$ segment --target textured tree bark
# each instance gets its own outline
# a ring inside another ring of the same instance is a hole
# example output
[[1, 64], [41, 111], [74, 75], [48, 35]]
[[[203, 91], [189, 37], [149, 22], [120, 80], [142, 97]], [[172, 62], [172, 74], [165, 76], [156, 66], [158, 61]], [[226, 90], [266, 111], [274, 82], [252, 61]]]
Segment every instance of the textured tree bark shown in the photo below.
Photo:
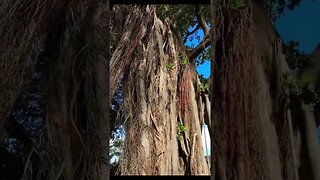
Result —
[[[216, 51], [214, 71], [214, 90], [213, 111], [214, 127], [213, 131], [216, 145], [214, 150], [215, 154], [216, 174], [216, 179], [314, 179], [318, 179], [318, 157], [320, 152], [316, 150], [318, 146], [316, 140], [314, 116], [310, 105], [305, 106], [300, 97], [291, 97], [282, 75], [290, 70], [281, 49], [281, 42], [261, 5], [255, 3], [249, 6], [249, 12], [245, 9], [240, 12], [231, 12], [226, 8], [223, 13], [224, 20], [220, 21], [225, 28], [219, 30], [221, 38], [212, 42], [216, 44]], [[245, 59], [238, 51], [248, 53]], [[246, 84], [247, 77], [252, 84]], [[247, 29], [239, 34], [242, 28]], [[231, 138], [232, 133], [237, 134]]]
[[305, 105], [307, 104], [302, 103], [302, 108], [305, 114], [305, 129], [307, 142], [308, 150], [309, 157], [311, 161], [311, 166], [314, 178], [315, 179], [320, 179], [320, 151], [319, 153], [320, 147], [318, 141], [316, 129], [316, 121], [314, 116], [313, 105], [311, 104]]
[[[107, 114], [108, 106], [107, 86], [108, 82], [107, 77], [108, 69], [107, 65], [108, 43], [108, 26], [107, 1], [92, 1], [86, 4], [86, 12], [81, 11], [81, 5], [75, 5], [69, 4], [71, 10], [66, 12], [63, 17], [61, 27], [54, 31], [59, 38], [51, 40], [54, 45], [50, 48], [56, 48], [57, 54], [52, 56], [57, 60], [54, 62], [50, 62], [50, 78], [48, 89], [48, 118], [46, 131], [51, 148], [59, 154], [58, 159], [53, 159], [48, 162], [49, 166], [48, 177], [54, 179], [109, 179], [108, 156], [108, 131], [109, 131]], [[72, 16], [81, 19], [82, 24], [74, 25], [78, 29], [68, 26], [64, 27], [64, 23], [68, 23], [68, 19]], [[62, 42], [63, 46], [56, 46]]]
[[[123, 75], [125, 75], [125, 109], [127, 116], [125, 121], [126, 137], [124, 148], [124, 152], [121, 159], [119, 173], [122, 175], [192, 175], [209, 174], [209, 169], [203, 154], [201, 138], [200, 113], [197, 101], [198, 93], [195, 68], [191, 64], [181, 65], [182, 57], [186, 56], [185, 52], [179, 46], [167, 22], [162, 22], [155, 16], [155, 6], [135, 6], [125, 25], [130, 31], [124, 32], [113, 55], [110, 63], [111, 81], [111, 92], [116, 88], [116, 81]], [[178, 135], [178, 123], [182, 123], [187, 130]]]
[[218, 15], [216, 22], [220, 36], [212, 42], [216, 44], [214, 61], [213, 76], [214, 82], [213, 93], [213, 106], [214, 112], [212, 113], [214, 121], [213, 124], [214, 150], [216, 169], [216, 179], [260, 179], [261, 175], [260, 154], [260, 147], [256, 144], [261, 141], [261, 137], [258, 124], [255, 119], [256, 115], [254, 100], [255, 100], [254, 67], [254, 39], [254, 24], [251, 12], [251, 5], [242, 10], [232, 10], [220, 3], [216, 3], [212, 6], [222, 6], [213, 9], [222, 9]]

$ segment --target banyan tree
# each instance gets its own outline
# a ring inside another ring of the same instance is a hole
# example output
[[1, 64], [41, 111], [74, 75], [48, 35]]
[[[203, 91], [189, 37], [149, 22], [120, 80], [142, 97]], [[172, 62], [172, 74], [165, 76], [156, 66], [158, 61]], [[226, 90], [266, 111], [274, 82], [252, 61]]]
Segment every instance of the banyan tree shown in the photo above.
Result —
[[[21, 0], [17, 1], [0, 1], [0, 174], [2, 179], [46, 179], [50, 180], [107, 179], [109, 175], [108, 141], [110, 135], [120, 123], [125, 128], [125, 139], [116, 174], [121, 175], [210, 175], [216, 180], [299, 179], [320, 179], [320, 151], [315, 127], [319, 124], [319, 47], [310, 55], [298, 54], [289, 43], [284, 42], [271, 23], [285, 7], [292, 9], [301, 1], [227, 0], [211, 0], [210, 5], [114, 5], [109, 8], [109, 2], [100, 0], [60, 1]], [[204, 124], [208, 125], [211, 136], [212, 161], [208, 162], [203, 151], [202, 128]], [[209, 59], [211, 63], [211, 77], [206, 80], [197, 73], [196, 66], [202, 61], [200, 57]], [[205, 35], [195, 47], [186, 46], [186, 40], [199, 30]], [[305, 62], [315, 62], [311, 67]], [[117, 106], [115, 116], [113, 106]]]

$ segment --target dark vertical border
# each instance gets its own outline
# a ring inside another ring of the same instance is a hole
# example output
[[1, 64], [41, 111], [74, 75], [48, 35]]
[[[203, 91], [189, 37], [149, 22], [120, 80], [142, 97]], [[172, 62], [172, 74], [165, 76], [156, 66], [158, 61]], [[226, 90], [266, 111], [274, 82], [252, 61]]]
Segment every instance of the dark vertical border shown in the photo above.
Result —
[[[110, 44], [109, 40], [110, 28], [109, 24], [110, 22], [111, 8], [110, 4], [110, 0], [106, 0], [107, 7], [106, 8], [108, 18], [107, 19], [108, 28], [107, 33], [107, 47], [106, 52], [107, 56], [106, 63], [107, 63], [106, 68], [106, 81], [107, 79], [106, 88], [106, 97], [105, 101], [108, 102], [109, 98], [109, 82], [110, 76], [109, 76], [110, 58]], [[109, 154], [109, 141], [110, 137], [109, 136], [110, 132], [110, 128], [109, 111], [109, 104], [107, 103], [106, 111], [107, 113], [106, 117], [107, 135], [106, 140], [107, 138], [107, 146], [108, 144], [107, 151], [107, 180], [111, 179], [110, 178], [110, 168], [109, 163], [110, 159]]]
[[213, 159], [214, 140], [213, 134], [214, 128], [213, 113], [214, 115], [213, 106], [213, 94], [214, 84], [214, 80], [213, 75], [214, 77], [215, 59], [216, 55], [215, 51], [216, 43], [215, 44], [216, 39], [216, 35], [215, 28], [212, 26], [215, 26], [216, 22], [215, 23], [216, 12], [215, 5], [214, 7], [215, 0], [210, 0], [211, 12], [211, 25], [212, 23], [211, 32], [211, 55], [210, 53], [211, 61], [210, 73], [211, 81], [209, 78], [210, 90], [210, 112], [211, 116], [209, 117], [212, 119], [208, 120], [211, 122], [209, 126], [210, 131], [211, 147], [211, 155], [210, 176], [210, 180], [214, 180], [215, 178], [214, 157]]

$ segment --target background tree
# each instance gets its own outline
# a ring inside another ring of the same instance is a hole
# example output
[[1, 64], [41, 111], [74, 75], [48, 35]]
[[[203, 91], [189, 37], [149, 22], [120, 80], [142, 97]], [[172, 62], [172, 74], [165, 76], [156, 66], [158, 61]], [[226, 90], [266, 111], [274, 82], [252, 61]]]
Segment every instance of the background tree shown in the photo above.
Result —
[[[220, 28], [212, 38], [213, 55], [214, 62], [212, 67], [214, 82], [211, 88], [214, 94], [212, 114], [216, 114], [213, 116], [214, 156], [214, 162], [216, 166], [216, 179], [318, 179], [319, 157], [318, 145], [315, 132], [315, 122], [312, 105], [302, 95], [293, 95], [287, 80], [283, 75], [287, 73], [292, 74], [285, 57], [282, 50], [282, 42], [271, 23], [272, 11], [266, 9], [274, 8], [266, 1], [240, 1], [236, 3], [221, 1], [219, 6], [212, 4], [213, 24], [222, 24]], [[289, 58], [288, 62], [305, 63], [307, 58], [299, 52]], [[296, 88], [298, 79], [295, 75], [292, 83]], [[240, 8], [231, 8], [235, 4], [246, 4]], [[300, 66], [300, 72], [308, 66]]]
[[0, 77], [1, 89], [0, 97], [1, 101], [0, 126], [1, 156], [1, 179], [104, 179], [108, 178], [107, 158], [108, 152], [108, 123], [106, 117], [107, 104], [106, 89], [108, 80], [105, 76], [108, 69], [106, 65], [108, 49], [108, 20], [107, 9], [108, 1], [99, 1], [95, 0], [74, 2], [74, 1], [36, 1], [0, 1], [0, 8], [0, 65], [1, 73]]

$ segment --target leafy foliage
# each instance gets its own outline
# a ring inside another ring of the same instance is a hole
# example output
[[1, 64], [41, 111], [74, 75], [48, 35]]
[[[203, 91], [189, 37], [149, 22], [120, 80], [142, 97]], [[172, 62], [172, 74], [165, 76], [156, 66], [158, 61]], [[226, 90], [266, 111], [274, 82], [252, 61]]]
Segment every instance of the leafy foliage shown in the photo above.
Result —
[[283, 79], [285, 83], [289, 88], [291, 94], [300, 95], [302, 94], [304, 90], [308, 87], [312, 80], [312, 76], [311, 78], [310, 75], [304, 73], [305, 70], [312, 67], [315, 63], [309, 58], [308, 54], [304, 52], [300, 52], [298, 48], [299, 44], [298, 42], [293, 41], [289, 41], [284, 47], [284, 53], [286, 56], [286, 60], [291, 70], [292, 68], [292, 72], [287, 72], [283, 74]]
[[206, 48], [195, 60], [195, 65], [197, 66], [201, 65], [205, 62], [210, 60], [210, 56], [211, 50], [210, 46]]
[[186, 65], [190, 62], [186, 59], [182, 59], [181, 62], [182, 65]]
[[124, 140], [122, 139], [115, 139], [110, 147], [110, 157], [117, 156], [119, 157], [121, 155], [122, 151], [121, 149], [122, 149], [124, 142]]
[[289, 10], [293, 10], [298, 6], [300, 5], [301, 0], [289, 0], [289, 5], [288, 3], [287, 7]]
[[303, 99], [305, 103], [312, 103], [315, 105], [319, 104], [320, 100], [318, 93], [312, 88], [311, 87], [309, 81], [304, 79], [296, 79], [292, 72], [287, 72], [282, 75], [284, 86], [287, 86], [289, 90], [290, 95], [298, 96], [299, 97]]
[[122, 153], [122, 150], [124, 142], [125, 135], [125, 131], [123, 127], [123, 119], [124, 111], [122, 108], [122, 106], [124, 102], [124, 79], [122, 76], [121, 82], [119, 87], [115, 93], [112, 99], [112, 103], [110, 108], [109, 109], [109, 116], [111, 120], [110, 122], [111, 130], [109, 145], [109, 152], [111, 169], [117, 167], [119, 162], [119, 158]]
[[173, 63], [169, 62], [166, 66], [168, 70], [173, 70], [175, 66], [174, 65]]
[[180, 51], [179, 52], [178, 57], [179, 55], [180, 63], [183, 65], [187, 65], [189, 62], [188, 57], [186, 56], [184, 52]]
[[299, 43], [294, 41], [289, 41], [285, 47], [284, 52], [286, 55], [286, 59], [289, 66], [292, 70], [291, 72], [287, 72], [283, 74], [283, 79], [284, 85], [288, 87], [290, 95], [296, 96], [302, 99], [306, 103], [314, 103], [315, 107], [319, 106], [320, 99], [318, 93], [317, 89], [315, 89], [311, 86], [314, 86], [314, 77], [307, 73], [305, 73], [306, 70], [314, 66], [314, 62], [310, 59], [308, 54], [304, 52], [300, 52], [298, 49]]
[[243, 8], [247, 6], [247, 4], [246, 0], [232, 0], [230, 4], [232, 9], [234, 9], [238, 10]]
[[[211, 26], [210, 21], [210, 5], [204, 6], [198, 6], [200, 7], [194, 6], [178, 5], [158, 5], [156, 11], [157, 15], [163, 22], [167, 18], [172, 18], [180, 9], [184, 8], [182, 15], [173, 22], [176, 26], [180, 34], [182, 39], [184, 39], [185, 48], [188, 52], [195, 48], [195, 44], [191, 43], [191, 44], [185, 42], [191, 42], [197, 39], [199, 44], [202, 40], [198, 32], [202, 30], [201, 29], [198, 24], [198, 19], [197, 21], [196, 14], [197, 8], [201, 13], [202, 16], [205, 20], [209, 27]], [[203, 64], [206, 61], [210, 60], [210, 48], [206, 48], [194, 61], [196, 66]], [[180, 64], [185, 65], [189, 63], [189, 59], [180, 53], [179, 52], [179, 57], [181, 60]], [[169, 64], [167, 66], [168, 70], [173, 70], [173, 65]], [[244, 0], [238, 0], [241, 1], [246, 1]]]
[[284, 49], [284, 54], [286, 55], [286, 59], [289, 66], [295, 73], [298, 79], [299, 78], [302, 76], [304, 70], [305, 70], [313, 66], [314, 64], [310, 58], [309, 58], [307, 53], [303, 52], [300, 52], [298, 49], [299, 43], [294, 41], [289, 41], [287, 45]]
[[113, 49], [117, 44], [117, 37], [120, 35], [118, 33], [114, 32], [111, 31], [110, 34], [110, 45]]
[[300, 5], [301, 0], [265, 0], [264, 2], [269, 10], [268, 11], [270, 16], [272, 20], [275, 20], [283, 14], [286, 8], [287, 9], [293, 11], [297, 7]]
[[[197, 25], [197, 20], [195, 14], [196, 6], [188, 6], [182, 16], [178, 18], [175, 22], [176, 26], [182, 37], [183, 38], [185, 38], [189, 31], [187, 30]], [[156, 13], [159, 19], [163, 21], [168, 17], [170, 18], [171, 17], [176, 13], [184, 6], [187, 6], [185, 5], [159, 5], [158, 7], [157, 5]], [[201, 6], [201, 12], [207, 23], [210, 24], [210, 6], [208, 5], [206, 6]], [[197, 35], [199, 30], [198, 30], [191, 34], [190, 35], [188, 39], [191, 41], [194, 39], [199, 39], [200, 42], [200, 37]]]
[[202, 92], [209, 92], [209, 78], [204, 78], [204, 76], [202, 75], [199, 76], [200, 80], [200, 83], [198, 85], [199, 90]]
[[[194, 18], [194, 13], [195, 7], [193, 6], [189, 6], [183, 15], [176, 20], [176, 22], [175, 22], [180, 32], [186, 32], [190, 25], [191, 27], [193, 26], [197, 23], [196, 22]], [[159, 19], [161, 19], [163, 22], [167, 17], [171, 17], [181, 9], [184, 5], [159, 5], [158, 7], [157, 5], [156, 13]]]
[[182, 122], [178, 122], [178, 126], [177, 137], [181, 142], [183, 138], [183, 134], [186, 133], [187, 129]]
[[292, 73], [290, 72], [286, 72], [282, 74], [282, 79], [285, 87], [286, 85], [289, 88], [290, 94], [299, 95], [301, 95], [302, 91], [302, 87], [300, 86], [299, 85], [296, 79]]
[[200, 83], [198, 86], [201, 92], [209, 92], [209, 83], [208, 82], [204, 84]]
[[110, 141], [109, 149], [110, 163], [109, 161], [110, 169], [110, 173], [114, 175], [119, 165], [121, 155], [123, 152], [124, 140], [122, 139], [114, 139]]

